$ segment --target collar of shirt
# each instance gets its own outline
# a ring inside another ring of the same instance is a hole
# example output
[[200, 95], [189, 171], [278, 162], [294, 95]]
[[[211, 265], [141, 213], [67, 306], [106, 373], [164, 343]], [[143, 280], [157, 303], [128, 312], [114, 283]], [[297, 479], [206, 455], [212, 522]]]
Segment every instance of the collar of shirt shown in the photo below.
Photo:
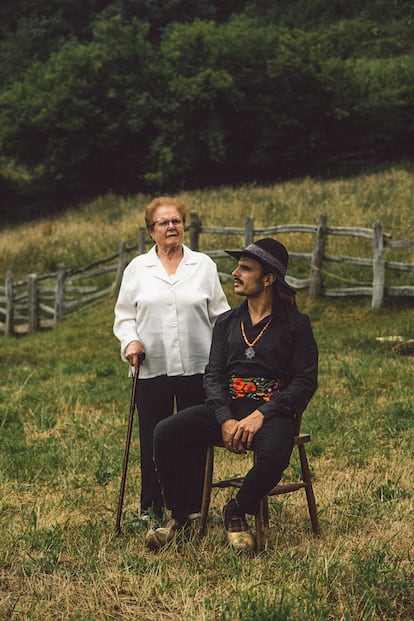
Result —
[[[286, 318], [287, 314], [286, 304], [277, 298], [273, 303], [271, 314], [275, 317], [283, 320]], [[248, 301], [246, 298], [239, 306], [236, 310], [236, 314], [239, 320], [239, 321], [243, 320], [247, 317], [251, 318], [248, 311]]]
[[193, 267], [197, 265], [197, 258], [194, 252], [189, 248], [183, 244], [183, 258], [178, 267], [177, 271], [172, 277], [168, 275], [157, 255], [156, 246], [153, 246], [146, 255], [141, 255], [143, 258], [143, 263], [145, 267], [154, 269], [153, 275], [154, 277], [169, 283], [172, 281], [177, 282], [183, 278], [186, 273], [182, 270]]
[[[145, 258], [145, 263], [144, 261], [145, 266], [150, 267], [158, 266], [160, 262], [158, 258], [155, 244], [143, 257]], [[191, 265], [196, 263], [196, 257], [194, 252], [189, 248], [183, 244], [183, 256], [182, 263], [187, 265]]]

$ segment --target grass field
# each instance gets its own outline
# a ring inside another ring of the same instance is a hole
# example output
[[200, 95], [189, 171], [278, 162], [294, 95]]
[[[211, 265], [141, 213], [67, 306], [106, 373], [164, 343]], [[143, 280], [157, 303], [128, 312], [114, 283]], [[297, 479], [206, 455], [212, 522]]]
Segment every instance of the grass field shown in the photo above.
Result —
[[[302, 492], [273, 499], [264, 553], [251, 557], [238, 557], [226, 547], [219, 514], [228, 492], [213, 495], [207, 534], [201, 541], [194, 532], [186, 541], [155, 554], [144, 550], [144, 528], [137, 523], [139, 482], [137, 429], [133, 439], [121, 536], [114, 531], [131, 387], [112, 332], [113, 297], [74, 315], [54, 330], [16, 339], [0, 337], [0, 619], [87, 621], [118, 619], [146, 621], [381, 621], [414, 619], [413, 410], [413, 352], [403, 345], [376, 341], [377, 336], [413, 336], [413, 309], [411, 304], [387, 304], [380, 312], [372, 313], [368, 301], [325, 301], [311, 304], [301, 292], [298, 305], [310, 315], [320, 350], [320, 386], [305, 415], [303, 429], [312, 435], [309, 454], [321, 527], [321, 537], [313, 536]], [[205, 209], [205, 219], [224, 219], [231, 203], [236, 222], [252, 211], [266, 222], [266, 203], [271, 211], [285, 199], [291, 207], [279, 216], [283, 222], [314, 221], [324, 200], [332, 224], [370, 225], [378, 218], [396, 238], [413, 239], [413, 212], [406, 205], [412, 180], [407, 169], [390, 169], [382, 177], [326, 182], [326, 187], [310, 179], [271, 189], [247, 188], [185, 195], [192, 208]], [[63, 246], [67, 262], [79, 254], [84, 264], [91, 245], [98, 256], [108, 253], [109, 237], [103, 243], [97, 233], [132, 236], [131, 212], [137, 209], [132, 201], [119, 201], [111, 228], [106, 226], [112, 209], [97, 202], [80, 212], [33, 224], [33, 257], [42, 265], [51, 265]], [[1, 266], [11, 260], [16, 271], [23, 269], [24, 239], [31, 239], [30, 226], [7, 231], [8, 248], [2, 247]], [[243, 457], [220, 458], [219, 471], [228, 468], [244, 471]], [[377, 190], [378, 207], [368, 200], [368, 185]], [[295, 475], [299, 467], [294, 459], [289, 470]], [[240, 301], [227, 289], [232, 305]], [[101, 215], [99, 226], [95, 210], [98, 204]], [[41, 245], [48, 235], [50, 244]]]
[[[372, 227], [377, 220], [381, 223], [384, 231], [396, 240], [414, 239], [414, 179], [412, 163], [346, 179], [318, 180], [307, 178], [264, 187], [251, 185], [237, 188], [223, 187], [215, 190], [181, 193], [179, 197], [185, 200], [189, 210], [198, 211], [205, 226], [243, 226], [246, 216], [253, 215], [256, 228], [277, 224], [301, 223], [316, 225], [322, 212], [328, 214], [328, 226]], [[100, 258], [116, 253], [122, 237], [129, 245], [137, 242], [137, 227], [143, 225], [144, 208], [152, 197], [141, 195], [125, 198], [108, 195], [57, 216], [18, 226], [0, 228], [0, 279], [10, 270], [18, 277], [34, 271], [39, 274], [54, 271], [60, 262], [73, 269], [82, 267]], [[221, 236], [216, 239], [202, 235], [202, 249], [233, 247], [244, 240]], [[329, 242], [327, 253], [353, 254], [356, 239], [344, 237]], [[313, 242], [311, 237], [297, 234], [292, 238], [281, 238], [291, 250], [311, 251]], [[394, 249], [387, 252], [388, 260], [414, 262], [414, 251]], [[367, 256], [371, 256], [371, 244], [366, 243]], [[360, 252], [364, 253], [365, 247], [361, 244]]]

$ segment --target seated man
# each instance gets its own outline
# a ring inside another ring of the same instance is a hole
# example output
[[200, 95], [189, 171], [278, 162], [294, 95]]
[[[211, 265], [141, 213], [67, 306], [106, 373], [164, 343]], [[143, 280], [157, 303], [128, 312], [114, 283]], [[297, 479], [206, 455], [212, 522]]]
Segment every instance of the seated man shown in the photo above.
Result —
[[254, 242], [239, 252], [228, 251], [239, 263], [233, 272], [235, 292], [246, 298], [239, 306], [220, 315], [215, 324], [209, 360], [204, 379], [206, 398], [205, 404], [188, 408], [158, 423], [154, 436], [154, 457], [166, 504], [171, 511], [171, 518], [164, 526], [148, 531], [145, 544], [151, 549], [158, 549], [170, 542], [189, 522], [189, 513], [200, 504], [202, 484], [192, 467], [201, 451], [205, 453], [208, 445], [222, 441], [230, 452], [241, 453], [253, 447], [257, 454], [257, 463], [251, 468], [236, 495], [223, 509], [223, 519], [228, 541], [237, 550], [253, 550], [254, 542], [244, 514], [257, 514], [260, 501], [279, 481], [290, 460], [297, 420], [306, 407], [317, 387], [318, 352], [308, 317], [297, 310], [294, 292], [285, 280], [288, 261], [288, 251], [279, 241], [268, 238]]

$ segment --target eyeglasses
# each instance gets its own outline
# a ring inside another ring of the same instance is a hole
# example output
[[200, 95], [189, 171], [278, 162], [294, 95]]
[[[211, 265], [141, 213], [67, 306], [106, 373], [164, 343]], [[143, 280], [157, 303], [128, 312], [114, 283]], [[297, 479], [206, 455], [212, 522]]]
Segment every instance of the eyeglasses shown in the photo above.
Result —
[[152, 223], [152, 226], [158, 225], [161, 228], [166, 228], [168, 227], [170, 223], [174, 226], [178, 226], [183, 224], [183, 220], [180, 218], [172, 218], [174, 219], [166, 220], [159, 220]]

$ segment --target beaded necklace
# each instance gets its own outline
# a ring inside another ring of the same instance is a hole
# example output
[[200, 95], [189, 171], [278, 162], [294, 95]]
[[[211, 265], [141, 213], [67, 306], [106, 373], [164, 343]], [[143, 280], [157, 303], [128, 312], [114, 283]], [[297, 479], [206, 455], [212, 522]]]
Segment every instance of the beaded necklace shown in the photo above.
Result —
[[240, 325], [241, 327], [241, 332], [245, 343], [248, 347], [246, 349], [244, 353], [247, 359], [252, 360], [255, 356], [254, 345], [259, 341], [270, 324], [272, 320], [272, 316], [270, 318], [260, 332], [252, 342], [249, 342], [246, 336], [244, 323], [242, 320]]

